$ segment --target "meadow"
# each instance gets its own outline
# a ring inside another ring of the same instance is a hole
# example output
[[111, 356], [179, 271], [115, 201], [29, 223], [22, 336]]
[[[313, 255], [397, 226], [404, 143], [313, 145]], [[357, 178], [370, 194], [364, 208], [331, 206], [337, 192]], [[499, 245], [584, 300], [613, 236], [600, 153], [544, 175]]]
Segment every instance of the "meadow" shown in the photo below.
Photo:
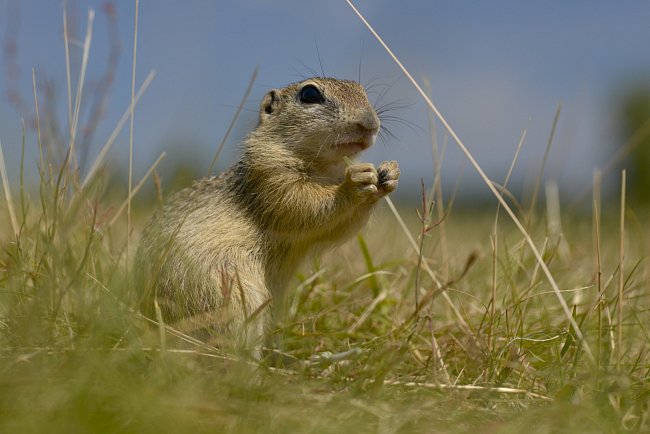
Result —
[[544, 182], [542, 165], [521, 197], [510, 192], [509, 173], [485, 187], [486, 205], [472, 209], [456, 204], [455, 197], [443, 197], [440, 179], [422, 189], [422, 200], [414, 203], [384, 202], [360, 236], [333, 251], [307, 262], [296, 277], [271, 331], [261, 361], [198, 340], [162, 318], [145, 318], [137, 309], [137, 294], [130, 267], [140, 231], [153, 210], [172, 193], [156, 174], [155, 162], [142, 183], [154, 183], [156, 194], [148, 199], [138, 197], [140, 182], [122, 179], [100, 159], [88, 179], [76, 168], [74, 121], [70, 141], [46, 147], [38, 129], [38, 143], [22, 143], [42, 149], [36, 179], [25, 179], [22, 160], [18, 185], [7, 185], [7, 167], [2, 160], [3, 190], [0, 222], [0, 433], [63, 432], [330, 433], [351, 432], [402, 433], [589, 433], [645, 432], [650, 430], [648, 336], [650, 296], [647, 257], [650, 251], [647, 209], [627, 203], [624, 171], [614, 194], [603, 195], [599, 175], [579, 206], [568, 206], [552, 182]]

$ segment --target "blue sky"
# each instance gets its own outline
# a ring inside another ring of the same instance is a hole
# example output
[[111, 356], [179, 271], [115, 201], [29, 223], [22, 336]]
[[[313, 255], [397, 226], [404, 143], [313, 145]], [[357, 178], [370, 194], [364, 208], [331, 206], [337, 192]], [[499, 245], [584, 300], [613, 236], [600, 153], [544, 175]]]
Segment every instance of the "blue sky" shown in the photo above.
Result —
[[[525, 185], [542, 157], [558, 102], [563, 104], [556, 140], [550, 156], [547, 176], [557, 178], [562, 189], [569, 192], [589, 183], [594, 167], [601, 165], [623, 140], [616, 135], [614, 95], [630, 80], [650, 79], [650, 2], [553, 1], [539, 2], [402, 1], [357, 1], [358, 6], [416, 78], [431, 82], [433, 100], [491, 177], [498, 181], [504, 177], [523, 129], [528, 133], [512, 185]], [[383, 85], [388, 89], [382, 101], [406, 107], [392, 113], [409, 123], [389, 125], [397, 139], [378, 143], [363, 159], [377, 163], [385, 159], [398, 159], [402, 168], [401, 190], [416, 192], [421, 178], [431, 181], [433, 174], [427, 111], [419, 96], [343, 1], [199, 1], [141, 0], [140, 5], [137, 70], [138, 84], [155, 68], [157, 76], [135, 111], [136, 178], [165, 150], [170, 155], [166, 164], [183, 159], [206, 165], [224, 133], [256, 65], [260, 73], [243, 115], [226, 147], [221, 165], [230, 164], [238, 155], [237, 140], [255, 125], [257, 106], [264, 92], [311, 75], [311, 70], [334, 76]], [[58, 87], [60, 119], [66, 120], [65, 69], [61, 2], [46, 0], [0, 0], [0, 38], [16, 40], [17, 79], [8, 80], [6, 55], [0, 56], [0, 137], [13, 177], [19, 157], [21, 115], [8, 101], [5, 90], [15, 87], [31, 105], [31, 67], [40, 79], [47, 76]], [[103, 145], [130, 99], [134, 1], [119, 1], [115, 3], [122, 53], [106, 113], [94, 138], [93, 153]], [[98, 79], [105, 67], [109, 44], [103, 1], [67, 1], [76, 37], [84, 37], [88, 8], [97, 11], [86, 81]], [[465, 159], [450, 141], [445, 154], [443, 182], [451, 187]], [[462, 189], [487, 192], [469, 166], [464, 166]], [[110, 156], [123, 164], [128, 151], [128, 131], [122, 132]], [[29, 159], [36, 160], [36, 142], [31, 131], [27, 142]], [[75, 77], [81, 50], [73, 45], [71, 49]], [[441, 144], [445, 134], [439, 129]]]

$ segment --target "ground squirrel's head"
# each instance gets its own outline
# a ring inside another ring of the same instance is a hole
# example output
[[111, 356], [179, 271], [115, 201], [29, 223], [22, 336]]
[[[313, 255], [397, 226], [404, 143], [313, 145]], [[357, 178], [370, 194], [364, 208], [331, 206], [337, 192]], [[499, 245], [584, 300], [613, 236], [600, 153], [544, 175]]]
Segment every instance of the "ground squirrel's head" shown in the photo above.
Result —
[[261, 101], [259, 125], [256, 130], [257, 137], [278, 138], [282, 145], [304, 160], [330, 164], [340, 163], [344, 157], [351, 157], [372, 145], [380, 128], [380, 122], [377, 114], [368, 100], [365, 90], [359, 83], [352, 81], [318, 77], [304, 80], [281, 89], [275, 89], [268, 92]]

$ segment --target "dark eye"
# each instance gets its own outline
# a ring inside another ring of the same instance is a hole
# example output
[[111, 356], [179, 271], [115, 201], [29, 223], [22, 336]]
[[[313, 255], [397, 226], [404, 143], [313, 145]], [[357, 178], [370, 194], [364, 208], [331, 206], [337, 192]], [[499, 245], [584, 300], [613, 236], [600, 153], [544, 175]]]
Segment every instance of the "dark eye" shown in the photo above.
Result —
[[299, 95], [300, 102], [307, 104], [321, 104], [326, 100], [318, 88], [313, 85], [306, 85], [300, 90]]

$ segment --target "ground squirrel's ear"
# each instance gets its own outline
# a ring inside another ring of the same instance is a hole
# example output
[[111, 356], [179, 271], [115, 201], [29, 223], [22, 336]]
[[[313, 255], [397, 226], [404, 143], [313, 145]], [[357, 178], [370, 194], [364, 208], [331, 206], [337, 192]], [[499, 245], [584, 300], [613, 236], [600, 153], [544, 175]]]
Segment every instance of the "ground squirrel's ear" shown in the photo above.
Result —
[[260, 108], [260, 122], [264, 121], [271, 115], [278, 110], [280, 104], [279, 91], [274, 89], [268, 92], [264, 97], [261, 103]]

